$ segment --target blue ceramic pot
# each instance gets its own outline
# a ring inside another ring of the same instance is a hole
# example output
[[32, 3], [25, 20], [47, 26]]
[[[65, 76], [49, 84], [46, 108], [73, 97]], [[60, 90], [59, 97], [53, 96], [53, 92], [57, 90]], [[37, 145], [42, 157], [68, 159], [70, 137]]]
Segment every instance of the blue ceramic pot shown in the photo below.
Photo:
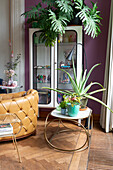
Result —
[[65, 109], [61, 108], [61, 114], [66, 115], [66, 107]]
[[78, 114], [80, 105], [78, 103], [76, 104], [71, 105], [71, 103], [68, 103], [68, 115], [72, 117], [78, 116], [76, 115]]

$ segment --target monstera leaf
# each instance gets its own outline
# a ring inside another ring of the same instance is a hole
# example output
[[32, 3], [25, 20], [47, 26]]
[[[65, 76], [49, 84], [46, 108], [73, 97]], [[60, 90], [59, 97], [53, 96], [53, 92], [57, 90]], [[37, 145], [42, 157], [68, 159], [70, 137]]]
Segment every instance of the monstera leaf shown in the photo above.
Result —
[[82, 20], [84, 27], [85, 33], [89, 35], [94, 38], [98, 36], [98, 35], [101, 31], [100, 30], [100, 25], [99, 27], [100, 21], [100, 19], [102, 19], [100, 16], [100, 11], [97, 11], [97, 3], [95, 3], [91, 2], [93, 7], [94, 8], [89, 8], [89, 7], [83, 4], [83, 0], [75, 0], [75, 4], [76, 4], [75, 8], [80, 10], [79, 11], [76, 15], [77, 16], [79, 16], [80, 20]]

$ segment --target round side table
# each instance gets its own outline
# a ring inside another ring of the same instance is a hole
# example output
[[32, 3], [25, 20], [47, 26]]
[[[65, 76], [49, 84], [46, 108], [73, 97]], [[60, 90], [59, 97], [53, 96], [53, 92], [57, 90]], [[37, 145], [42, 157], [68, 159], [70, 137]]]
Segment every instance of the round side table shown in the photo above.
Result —
[[[78, 115], [75, 117], [71, 117], [67, 115], [63, 115], [62, 116], [61, 111], [57, 111], [56, 109], [52, 111], [52, 112], [47, 115], [45, 122], [45, 130], [44, 135], [45, 139], [50, 146], [55, 149], [62, 151], [66, 151], [70, 152], [77, 151], [81, 151], [87, 149], [89, 146], [89, 138], [91, 135], [91, 133], [89, 133], [90, 122], [91, 124], [91, 128], [93, 128], [93, 121], [92, 110], [90, 108], [86, 108], [88, 109], [84, 111], [79, 111]], [[52, 140], [55, 136], [59, 134], [59, 133], [72, 132], [72, 131], [76, 133], [77, 131], [84, 132], [86, 135], [86, 139], [83, 145], [78, 148], [74, 149], [65, 149], [58, 147], [53, 144], [52, 145]], [[52, 122], [54, 122], [57, 121], [58, 125], [57, 123], [57, 128], [53, 133], [49, 139], [47, 136], [47, 134], [48, 128]], [[64, 126], [63, 120], [69, 121], [70, 123], [74, 123], [75, 125], [75, 129], [69, 128], [65, 125]], [[87, 129], [82, 123], [80, 123], [82, 119], [85, 119], [88, 118], [88, 125]], [[53, 119], [49, 121], [48, 120], [50, 116], [50, 114], [53, 118]], [[83, 129], [83, 131], [82, 131], [78, 129], [76, 129], [76, 126]], [[61, 125], [66, 129], [62, 130], [61, 130], [60, 125]]]

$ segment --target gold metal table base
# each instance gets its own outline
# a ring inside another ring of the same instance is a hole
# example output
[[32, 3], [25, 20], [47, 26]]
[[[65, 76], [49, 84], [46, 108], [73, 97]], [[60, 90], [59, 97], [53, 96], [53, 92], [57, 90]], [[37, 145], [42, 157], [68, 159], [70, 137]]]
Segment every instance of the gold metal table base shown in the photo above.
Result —
[[[14, 146], [14, 149], [18, 150], [17, 151], [18, 156], [20, 164], [22, 162], [20, 154], [18, 148], [16, 138], [15, 134], [14, 136], [13, 134], [12, 138]], [[15, 149], [15, 147], [16, 147], [16, 148]]]
[[[45, 125], [45, 130], [44, 135], [45, 139], [49, 145], [50, 146], [55, 149], [61, 151], [71, 152], [76, 151], [82, 151], [88, 148], [89, 146], [89, 137], [92, 135], [89, 133], [90, 121], [91, 119], [91, 128], [93, 128], [93, 118], [92, 113], [90, 116], [89, 114], [88, 121], [88, 125], [87, 129], [80, 123], [78, 123], [78, 121], [70, 119], [67, 120], [70, 122], [75, 124], [73, 125], [77, 125], [76, 126], [83, 129], [83, 131], [79, 130], [80, 129], [76, 129], [68, 128], [68, 127], [64, 125], [62, 120], [66, 120], [68, 119], [59, 118], [48, 121], [48, 119], [51, 113], [49, 113], [46, 118]], [[60, 133], [69, 132], [73, 132], [71, 131], [75, 132], [79, 131], [86, 134], [86, 139], [83, 145], [78, 148], [74, 149], [66, 149], [60, 148], [56, 146], [53, 144], [52, 143], [52, 139], [57, 135]], [[58, 126], [56, 130], [51, 136], [49, 139], [47, 136], [47, 130], [49, 126], [52, 122], [55, 122], [56, 121], [58, 122]], [[60, 126], [62, 124], [64, 128], [65, 126], [65, 129], [63, 130], [60, 129]], [[92, 131], [91, 132], [92, 134]]]

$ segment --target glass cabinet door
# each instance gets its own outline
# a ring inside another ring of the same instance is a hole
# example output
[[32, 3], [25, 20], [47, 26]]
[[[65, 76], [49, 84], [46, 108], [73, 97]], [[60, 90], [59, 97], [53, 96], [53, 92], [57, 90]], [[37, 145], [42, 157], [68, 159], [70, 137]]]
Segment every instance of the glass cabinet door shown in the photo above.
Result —
[[[72, 77], [73, 77], [73, 74], [72, 61], [67, 58], [69, 55], [72, 49], [74, 48], [73, 53], [73, 55], [75, 63], [75, 68], [76, 66], [76, 55], [77, 55], [76, 51], [77, 35], [76, 31], [72, 30], [73, 31], [69, 30], [68, 32], [68, 29], [65, 33], [65, 35], [63, 37], [59, 36], [58, 39], [58, 52], [57, 56], [58, 54], [57, 62], [58, 68], [64, 69], [65, 71], [69, 72]], [[68, 76], [65, 72], [58, 70], [57, 74], [57, 78], [58, 80], [57, 87], [58, 89], [67, 90], [72, 90], [72, 87]], [[62, 99], [63, 94], [59, 94], [58, 92], [57, 97], [57, 102], [60, 103]]]
[[[60, 35], [58, 38], [56, 47], [57, 49], [57, 55], [55, 58], [56, 64], [57, 62], [57, 67], [55, 68], [60, 68], [66, 71], [74, 78], [73, 74], [72, 59], [71, 61], [69, 56], [70, 52], [72, 55], [71, 55], [74, 59], [75, 68], [76, 68], [77, 77], [77, 81], [79, 81], [82, 70], [83, 64], [83, 58], [82, 53], [83, 49], [82, 42], [82, 26], [71, 26], [66, 28], [65, 33], [62, 37]], [[64, 72], [60, 70], [57, 70], [55, 74], [56, 74], [56, 78], [57, 80], [55, 83], [55, 88], [63, 90], [67, 90], [71, 91], [72, 90], [72, 86], [69, 78], [67, 74]], [[63, 94], [59, 93], [55, 93], [55, 106], [56, 106], [61, 102], [63, 98]]]
[[33, 33], [33, 88], [37, 90], [39, 94], [39, 104], [50, 104], [51, 100], [51, 91], [46, 89], [42, 89], [42, 87], [51, 87], [51, 51], [50, 47], [46, 47], [45, 44], [40, 42], [40, 37], [41, 31], [37, 31]]

